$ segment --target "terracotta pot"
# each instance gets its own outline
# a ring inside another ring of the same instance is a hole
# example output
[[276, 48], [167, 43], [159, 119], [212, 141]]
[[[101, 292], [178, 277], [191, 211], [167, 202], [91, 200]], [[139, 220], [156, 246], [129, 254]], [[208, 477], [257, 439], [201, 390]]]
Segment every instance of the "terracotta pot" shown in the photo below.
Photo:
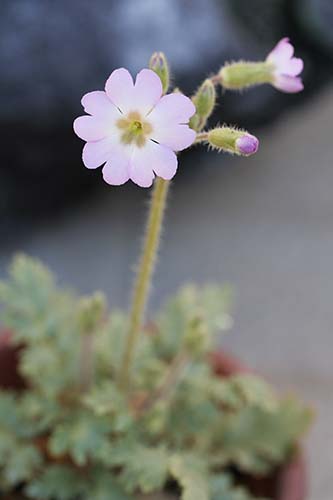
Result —
[[[291, 461], [283, 466], [268, 478], [262, 479], [247, 477], [242, 477], [241, 480], [247, 484], [254, 493], [259, 496], [269, 496], [275, 500], [305, 500], [307, 495], [307, 478], [306, 465], [301, 450], [293, 457]], [[24, 382], [17, 371], [17, 367], [19, 354], [19, 350], [12, 347], [10, 341], [10, 332], [3, 330], [0, 334], [0, 388], [7, 389], [22, 390], [25, 386]], [[237, 359], [221, 350], [211, 355], [210, 360], [215, 371], [218, 376], [229, 376], [238, 373], [248, 373], [252, 371], [249, 368]]]

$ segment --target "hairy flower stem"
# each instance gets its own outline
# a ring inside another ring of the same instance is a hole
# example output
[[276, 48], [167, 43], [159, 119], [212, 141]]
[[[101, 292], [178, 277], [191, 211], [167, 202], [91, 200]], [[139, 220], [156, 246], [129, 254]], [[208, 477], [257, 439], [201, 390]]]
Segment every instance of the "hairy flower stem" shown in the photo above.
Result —
[[156, 260], [165, 210], [168, 191], [171, 182], [161, 178], [157, 178], [154, 186], [148, 219], [145, 239], [134, 286], [132, 306], [130, 312], [129, 328], [127, 340], [126, 342], [120, 376], [120, 386], [127, 391], [129, 385], [131, 366], [134, 352], [142, 326], [150, 289], [151, 282]]
[[196, 137], [195, 142], [196, 143], [206, 142], [208, 139], [208, 133], [206, 132], [201, 132], [199, 133], [198, 133]]
[[217, 74], [210, 77], [211, 82], [215, 85], [221, 84], [221, 78], [219, 74]]

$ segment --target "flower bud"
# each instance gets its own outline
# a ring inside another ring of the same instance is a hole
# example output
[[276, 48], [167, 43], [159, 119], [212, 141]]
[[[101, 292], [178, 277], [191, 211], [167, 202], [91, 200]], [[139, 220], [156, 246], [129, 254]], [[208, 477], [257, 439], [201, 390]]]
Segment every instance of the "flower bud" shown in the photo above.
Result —
[[185, 333], [184, 338], [184, 346], [188, 354], [195, 357], [210, 350], [212, 346], [211, 345], [211, 338], [206, 324], [199, 318], [192, 318]]
[[213, 83], [210, 79], [206, 79], [199, 88], [195, 95], [193, 96], [192, 100], [196, 108], [196, 112], [194, 116], [190, 119], [190, 127], [197, 131], [201, 130], [205, 127], [206, 123], [214, 108], [216, 100], [216, 94], [215, 87]]
[[245, 156], [249, 156], [257, 152], [259, 147], [259, 140], [254, 136], [250, 134], [246, 134], [236, 140], [236, 149], [238, 153]]
[[257, 152], [259, 147], [259, 140], [254, 136], [245, 131], [234, 129], [236, 128], [224, 127], [216, 128], [208, 132], [207, 140], [212, 147], [221, 150], [234, 154], [245, 156], [249, 156]]
[[170, 80], [169, 68], [168, 63], [166, 57], [163, 52], [154, 52], [150, 59], [149, 68], [152, 70], [160, 77], [162, 83], [163, 93], [165, 94], [169, 88]]
[[274, 78], [274, 66], [268, 62], [244, 62], [242, 61], [225, 65], [219, 72], [220, 82], [224, 88], [232, 90], [240, 90], [252, 86], [267, 83], [273, 84]]
[[100, 292], [96, 292], [90, 297], [84, 297], [80, 299], [78, 310], [78, 318], [79, 324], [81, 328], [84, 333], [89, 333], [95, 329], [98, 325], [102, 319], [105, 313], [106, 307], [106, 300], [104, 295]]

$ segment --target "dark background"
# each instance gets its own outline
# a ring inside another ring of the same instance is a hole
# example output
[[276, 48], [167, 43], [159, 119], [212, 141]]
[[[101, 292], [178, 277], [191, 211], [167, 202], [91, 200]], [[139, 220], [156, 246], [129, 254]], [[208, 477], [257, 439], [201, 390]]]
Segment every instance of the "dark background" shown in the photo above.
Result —
[[217, 70], [227, 60], [242, 58], [252, 60], [263, 59], [281, 37], [289, 36], [296, 48], [296, 55], [305, 59], [305, 91], [297, 95], [282, 94], [267, 85], [241, 94], [226, 93], [219, 96], [219, 109], [211, 120], [236, 124], [260, 136], [261, 146], [257, 155], [248, 159], [220, 155], [197, 148], [182, 155], [179, 170], [173, 184], [150, 311], [185, 282], [228, 281], [235, 289], [234, 328], [221, 342], [284, 390], [294, 389], [318, 409], [318, 420], [309, 441], [308, 450], [312, 479], [310, 500], [332, 500], [333, 455], [331, 451], [333, 407], [332, 393], [333, 377], [333, 265], [333, 132], [333, 0], [0, 0], [0, 277], [4, 275], [14, 252], [21, 251], [40, 258], [56, 272], [61, 284], [67, 283], [86, 294], [100, 288], [108, 294], [110, 306], [127, 306], [133, 274], [132, 270], [139, 251], [149, 191], [129, 183], [122, 187], [111, 187], [103, 183], [100, 170], [88, 171], [81, 163], [82, 142], [72, 132], [72, 120], [81, 113], [80, 96], [89, 91], [103, 88], [106, 79], [115, 67], [125, 66], [134, 73], [146, 65], [152, 52], [160, 49], [166, 53], [173, 69], [174, 79], [184, 92], [191, 93], [206, 76]]
[[0, 173], [0, 205], [2, 220], [14, 214], [20, 219], [30, 213], [34, 214], [34, 220], [84, 196], [101, 185], [99, 172], [88, 172], [81, 166], [80, 157], [81, 144], [71, 132], [73, 118], [81, 113], [80, 96], [90, 90], [103, 88], [106, 78], [115, 67], [124, 66], [135, 72], [146, 65], [153, 50], [161, 50], [166, 52], [172, 66], [174, 77], [184, 92], [192, 93], [203, 78], [220, 67], [223, 61], [237, 58], [262, 59], [281, 36], [291, 36], [306, 64], [305, 78], [306, 92], [289, 100], [269, 87], [252, 90], [243, 100], [236, 94], [230, 94], [215, 119], [251, 127], [271, 122], [287, 107], [299, 105], [325, 85], [332, 76], [333, 46], [333, 3], [329, 0], [164, 0], [42, 0], [0, 0], [0, 65], [1, 69], [0, 90], [0, 128], [2, 149]]

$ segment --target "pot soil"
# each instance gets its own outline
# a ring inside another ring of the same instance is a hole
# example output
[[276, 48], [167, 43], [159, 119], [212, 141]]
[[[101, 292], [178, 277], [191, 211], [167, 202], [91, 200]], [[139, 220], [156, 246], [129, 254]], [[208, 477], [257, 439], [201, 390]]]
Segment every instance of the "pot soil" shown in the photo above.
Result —
[[[305, 500], [307, 492], [307, 475], [305, 461], [300, 451], [294, 455], [290, 461], [282, 466], [270, 476], [266, 478], [258, 478], [241, 475], [239, 475], [239, 481], [248, 486], [254, 495], [267, 497], [276, 500]], [[20, 376], [17, 369], [19, 354], [19, 349], [12, 348], [10, 340], [10, 332], [3, 330], [0, 334], [0, 389], [22, 390], [25, 386], [24, 381]], [[212, 354], [210, 361], [218, 377], [224, 377], [239, 373], [245, 373], [250, 371], [248, 367], [232, 356], [222, 351], [220, 351]], [[149, 496], [139, 497], [143, 500], [173, 500], [170, 496], [160, 495], [162, 496]], [[5, 500], [23, 500], [22, 496], [14, 494], [3, 498]]]

